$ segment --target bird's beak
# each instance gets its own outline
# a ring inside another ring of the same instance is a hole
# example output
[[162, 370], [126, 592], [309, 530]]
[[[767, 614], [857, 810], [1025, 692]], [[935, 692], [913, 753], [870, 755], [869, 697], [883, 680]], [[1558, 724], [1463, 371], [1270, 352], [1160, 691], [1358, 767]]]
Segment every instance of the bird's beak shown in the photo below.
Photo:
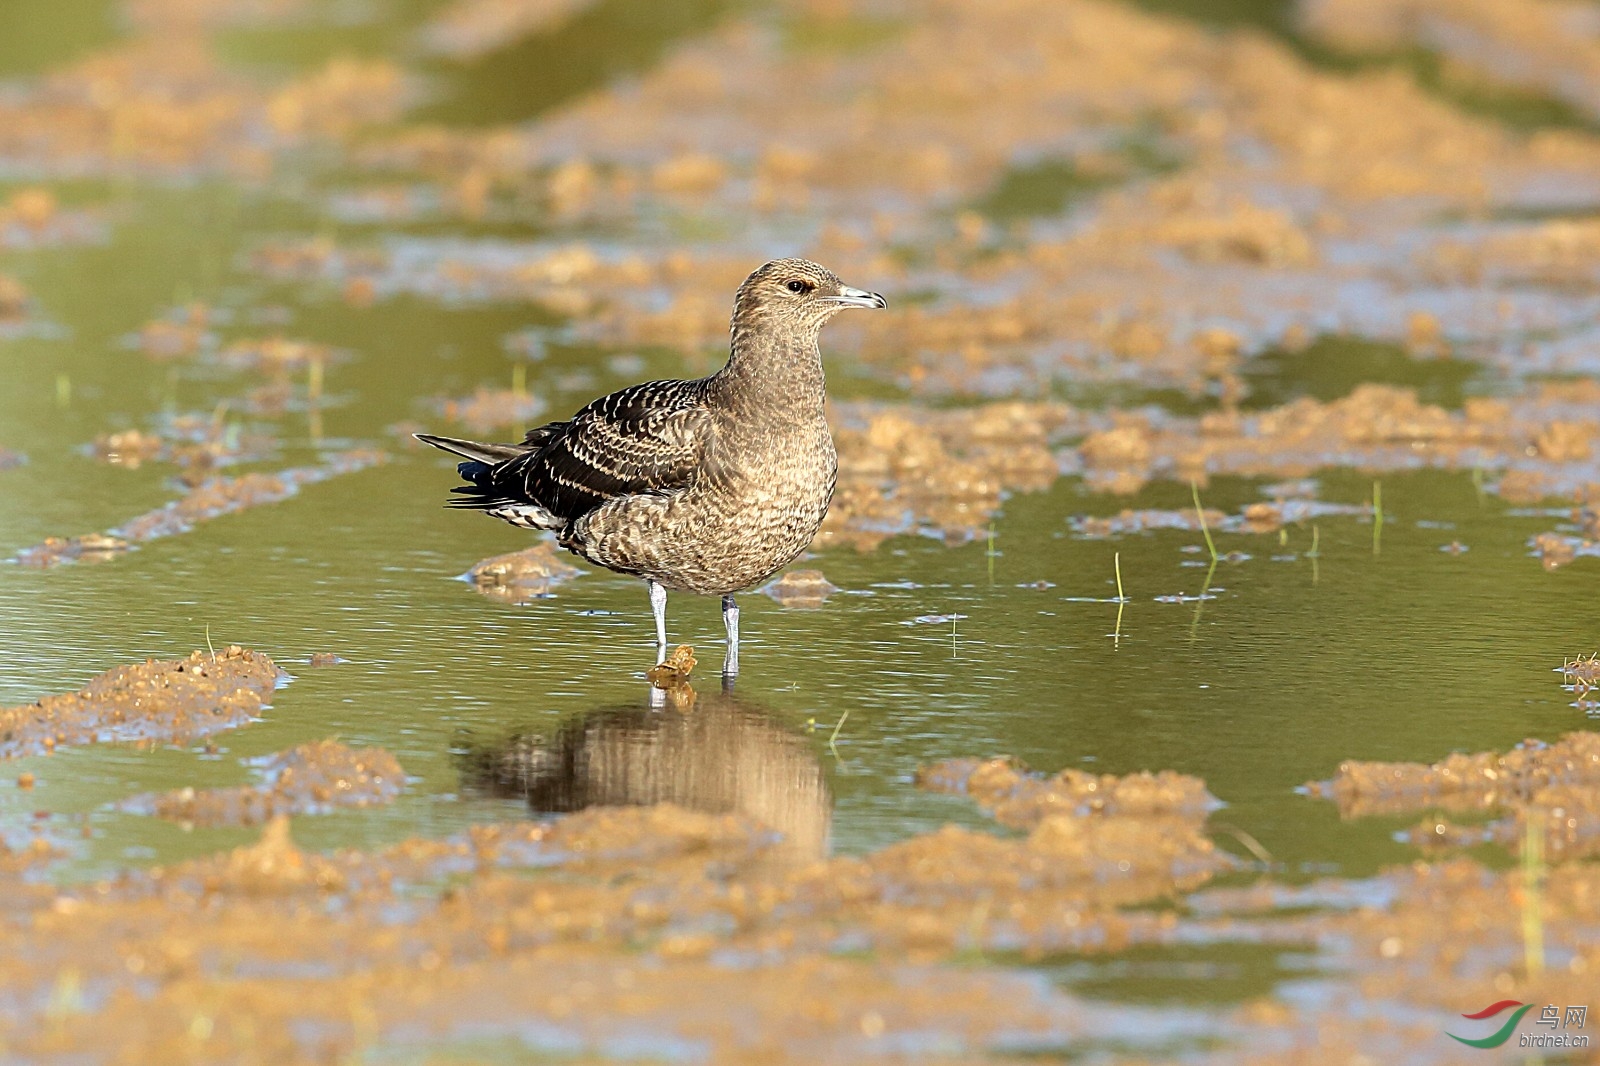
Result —
[[860, 307], [872, 309], [881, 309], [887, 306], [885, 299], [879, 294], [846, 286], [841, 286], [838, 295], [823, 297], [824, 300], [845, 307]]

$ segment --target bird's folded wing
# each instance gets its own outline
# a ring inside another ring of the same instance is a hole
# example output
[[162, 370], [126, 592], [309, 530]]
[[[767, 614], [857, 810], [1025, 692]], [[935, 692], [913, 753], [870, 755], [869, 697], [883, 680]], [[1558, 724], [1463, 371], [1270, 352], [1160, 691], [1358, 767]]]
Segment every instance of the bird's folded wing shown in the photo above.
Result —
[[710, 445], [711, 419], [694, 392], [678, 382], [657, 382], [636, 386], [600, 399], [579, 413], [539, 451], [519, 463], [526, 495], [562, 517], [574, 517], [618, 496], [667, 493], [686, 488], [699, 469]]

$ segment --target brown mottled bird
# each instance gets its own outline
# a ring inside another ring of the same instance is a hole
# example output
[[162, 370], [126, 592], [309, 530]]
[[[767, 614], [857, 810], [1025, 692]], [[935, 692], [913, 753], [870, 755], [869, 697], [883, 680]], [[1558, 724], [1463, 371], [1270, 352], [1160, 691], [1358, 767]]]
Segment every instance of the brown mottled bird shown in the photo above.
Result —
[[668, 589], [721, 596], [728, 641], [725, 675], [738, 672], [738, 610], [733, 594], [763, 581], [805, 551], [823, 520], [834, 489], [838, 462], [825, 415], [825, 384], [818, 339], [822, 326], [840, 309], [886, 307], [882, 296], [843, 285], [832, 272], [807, 260], [791, 258], [769, 262], [746, 278], [735, 298], [728, 363], [706, 378], [640, 383], [593, 401], [570, 419], [530, 430], [520, 444], [487, 444], [420, 433], [417, 439], [467, 458], [457, 469], [469, 484], [456, 488], [455, 506], [474, 508], [521, 527], [554, 530], [561, 545], [595, 564], [646, 579], [653, 610], [660, 658], [666, 653], [665, 603]]

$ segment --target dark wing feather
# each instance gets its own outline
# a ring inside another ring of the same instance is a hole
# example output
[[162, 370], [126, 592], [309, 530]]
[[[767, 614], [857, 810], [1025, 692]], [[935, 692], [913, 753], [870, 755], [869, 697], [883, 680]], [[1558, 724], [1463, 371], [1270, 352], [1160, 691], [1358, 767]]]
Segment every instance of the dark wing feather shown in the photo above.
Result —
[[476, 484], [464, 490], [478, 497], [466, 506], [495, 506], [501, 503], [532, 502], [569, 522], [617, 496], [678, 491], [688, 485], [702, 461], [710, 433], [710, 421], [698, 382], [660, 381], [633, 386], [594, 401], [567, 422], [550, 424], [529, 432], [524, 442], [535, 450], [468, 475]]

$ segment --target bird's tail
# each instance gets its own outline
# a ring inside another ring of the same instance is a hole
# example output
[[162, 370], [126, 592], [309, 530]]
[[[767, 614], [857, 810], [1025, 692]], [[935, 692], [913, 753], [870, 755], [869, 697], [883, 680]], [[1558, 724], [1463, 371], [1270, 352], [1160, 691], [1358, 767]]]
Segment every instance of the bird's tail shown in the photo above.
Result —
[[519, 491], [498, 482], [497, 474], [503, 469], [500, 464], [534, 450], [542, 440], [530, 443], [539, 434], [535, 431], [520, 445], [490, 444], [423, 433], [413, 434], [418, 440], [467, 459], [456, 468], [467, 484], [452, 488], [453, 497], [448, 506], [481, 510], [512, 524], [531, 529], [560, 529], [563, 523], [547, 509], [523, 497]]
[[480, 463], [492, 465], [519, 456], [529, 449], [524, 445], [485, 443], [424, 433], [415, 433], [414, 438], [430, 445]]

